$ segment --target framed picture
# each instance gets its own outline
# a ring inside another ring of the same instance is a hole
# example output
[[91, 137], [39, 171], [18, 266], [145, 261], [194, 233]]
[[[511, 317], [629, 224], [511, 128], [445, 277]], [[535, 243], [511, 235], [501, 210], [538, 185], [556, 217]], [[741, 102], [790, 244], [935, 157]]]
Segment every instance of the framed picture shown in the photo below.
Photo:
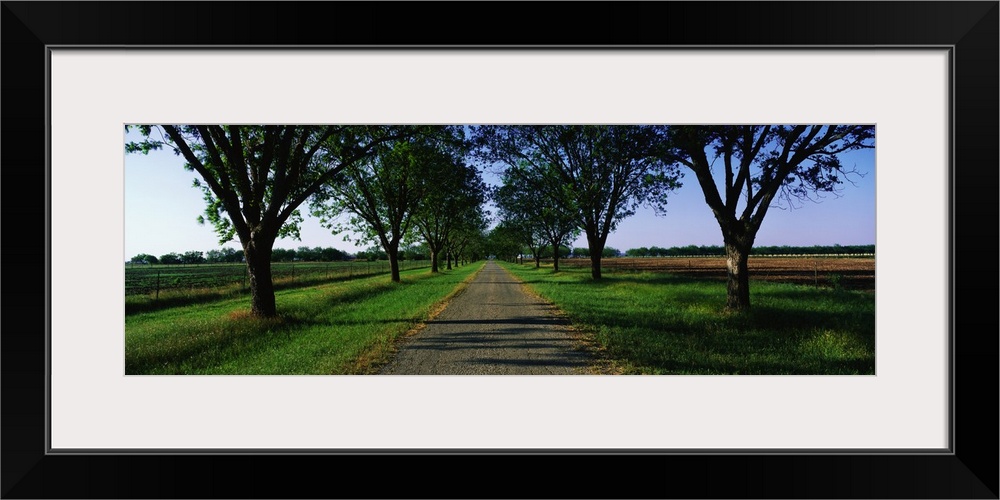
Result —
[[[174, 3], [3, 2], [5, 91], [3, 164], [7, 174], [7, 258], [32, 261], [46, 276], [7, 296], [8, 327], [3, 338], [3, 495], [7, 497], [301, 497], [319, 488], [332, 496], [681, 497], [890, 497], [997, 498], [997, 329], [995, 302], [998, 138], [998, 2], [800, 3], [584, 3], [572, 7], [588, 29], [560, 17], [563, 6], [507, 4], [247, 3]], [[124, 377], [122, 355], [121, 124], [166, 123], [765, 123], [876, 123], [878, 156], [878, 307], [876, 375], [857, 377], [643, 377], [558, 379], [471, 377], [391, 380], [359, 377]], [[375, 467], [393, 476], [383, 484], [331, 485], [296, 474], [306, 464], [332, 467], [348, 478]], [[426, 479], [425, 463], [480, 482], [483, 490], [473, 492]], [[583, 465], [589, 472], [577, 485], [538, 474], [559, 464]], [[456, 8], [469, 23], [456, 25], [439, 14]], [[532, 475], [531, 481], [499, 481], [495, 473]], [[508, 34], [510, 25], [539, 38], [522, 42]], [[27, 329], [23, 318], [45, 318]]]

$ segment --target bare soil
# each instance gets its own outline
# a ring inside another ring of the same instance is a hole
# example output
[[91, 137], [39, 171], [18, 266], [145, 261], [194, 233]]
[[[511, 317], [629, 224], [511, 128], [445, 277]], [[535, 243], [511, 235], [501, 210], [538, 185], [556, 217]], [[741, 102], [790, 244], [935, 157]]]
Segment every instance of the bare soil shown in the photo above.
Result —
[[[838, 285], [844, 289], [875, 292], [875, 257], [773, 257], [751, 256], [749, 260], [750, 279], [828, 287]], [[667, 258], [602, 258], [602, 270], [606, 272], [625, 271], [657, 271], [698, 278], [727, 280], [725, 257], [671, 257]], [[560, 266], [590, 267], [590, 259], [560, 259]]]

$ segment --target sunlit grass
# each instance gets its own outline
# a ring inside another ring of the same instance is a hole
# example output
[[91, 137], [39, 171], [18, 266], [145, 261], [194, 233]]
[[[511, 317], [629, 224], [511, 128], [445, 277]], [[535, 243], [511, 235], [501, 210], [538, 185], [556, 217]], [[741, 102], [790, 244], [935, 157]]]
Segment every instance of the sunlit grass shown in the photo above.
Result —
[[401, 283], [392, 283], [387, 275], [284, 290], [275, 293], [279, 317], [262, 320], [248, 315], [249, 303], [245, 296], [125, 315], [125, 361], [127, 374], [340, 374], [367, 373], [373, 370], [391, 354], [395, 339], [425, 319], [433, 308], [457, 289], [461, 283], [483, 266], [477, 263], [434, 274], [425, 269], [403, 272]]
[[751, 281], [751, 310], [745, 314], [724, 311], [726, 296], [725, 283], [678, 277], [660, 273], [616, 273], [596, 282], [590, 279], [589, 269], [564, 269], [555, 274], [550, 269], [502, 263], [538, 293], [564, 310], [572, 321], [592, 334], [626, 373], [651, 374], [875, 374], [875, 302], [873, 294], [766, 282]]

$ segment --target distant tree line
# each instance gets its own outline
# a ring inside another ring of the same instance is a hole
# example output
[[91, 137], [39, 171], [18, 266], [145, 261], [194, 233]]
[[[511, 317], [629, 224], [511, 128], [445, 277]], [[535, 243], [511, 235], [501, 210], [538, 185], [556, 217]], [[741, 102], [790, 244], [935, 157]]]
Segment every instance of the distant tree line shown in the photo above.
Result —
[[[522, 256], [538, 260], [545, 259], [553, 259], [553, 251], [551, 246], [547, 245], [543, 245], [534, 249], [528, 246], [521, 247], [517, 252], [517, 255], [508, 254], [499, 257], [513, 260], [515, 257]], [[583, 247], [572, 248], [564, 245], [560, 245], [559, 258], [588, 258], [591, 256], [589, 248]], [[602, 257], [619, 257], [623, 255], [621, 251], [613, 247], [606, 246], [602, 251]]]
[[[350, 260], [364, 260], [368, 261], [389, 260], [385, 251], [376, 246], [353, 254], [330, 247], [315, 247], [311, 248], [303, 246], [296, 249], [275, 248], [272, 252], [271, 262], [330, 262]], [[206, 252], [196, 251], [190, 251], [182, 253], [169, 253], [157, 257], [153, 255], [142, 253], [131, 258], [128, 262], [132, 264], [193, 264], [244, 263], [243, 251], [231, 248], [223, 248]], [[430, 252], [425, 244], [407, 246], [400, 250], [400, 259], [405, 260], [430, 260]]]
[[[876, 245], [836, 245], [792, 246], [755, 246], [751, 251], [751, 255], [809, 255], [832, 254], [874, 254]], [[689, 245], [680, 247], [661, 248], [656, 246], [633, 248], [626, 251], [625, 255], [629, 257], [659, 257], [682, 256], [726, 256], [726, 249], [722, 246], [703, 246]]]
[[[601, 257], [618, 257], [623, 254], [617, 249], [606, 245], [601, 252]], [[582, 248], [578, 247], [573, 249], [572, 256], [578, 258], [590, 258], [591, 256], [590, 248]]]

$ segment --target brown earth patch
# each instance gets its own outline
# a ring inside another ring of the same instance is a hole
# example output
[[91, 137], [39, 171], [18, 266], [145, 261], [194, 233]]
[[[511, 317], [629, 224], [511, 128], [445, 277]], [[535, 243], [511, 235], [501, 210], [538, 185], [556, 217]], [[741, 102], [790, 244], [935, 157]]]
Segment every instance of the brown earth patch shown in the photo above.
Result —
[[[749, 260], [750, 279], [807, 285], [831, 288], [838, 286], [844, 289], [875, 292], [875, 257], [828, 257], [824, 256], [810, 257], [759, 257], [751, 256]], [[602, 258], [602, 270], [609, 272], [623, 271], [628, 272], [666, 272], [689, 277], [719, 280], [727, 280], [725, 257], [669, 257], [665, 258]], [[560, 259], [560, 265], [579, 267], [590, 267], [589, 259], [575, 259]]]

